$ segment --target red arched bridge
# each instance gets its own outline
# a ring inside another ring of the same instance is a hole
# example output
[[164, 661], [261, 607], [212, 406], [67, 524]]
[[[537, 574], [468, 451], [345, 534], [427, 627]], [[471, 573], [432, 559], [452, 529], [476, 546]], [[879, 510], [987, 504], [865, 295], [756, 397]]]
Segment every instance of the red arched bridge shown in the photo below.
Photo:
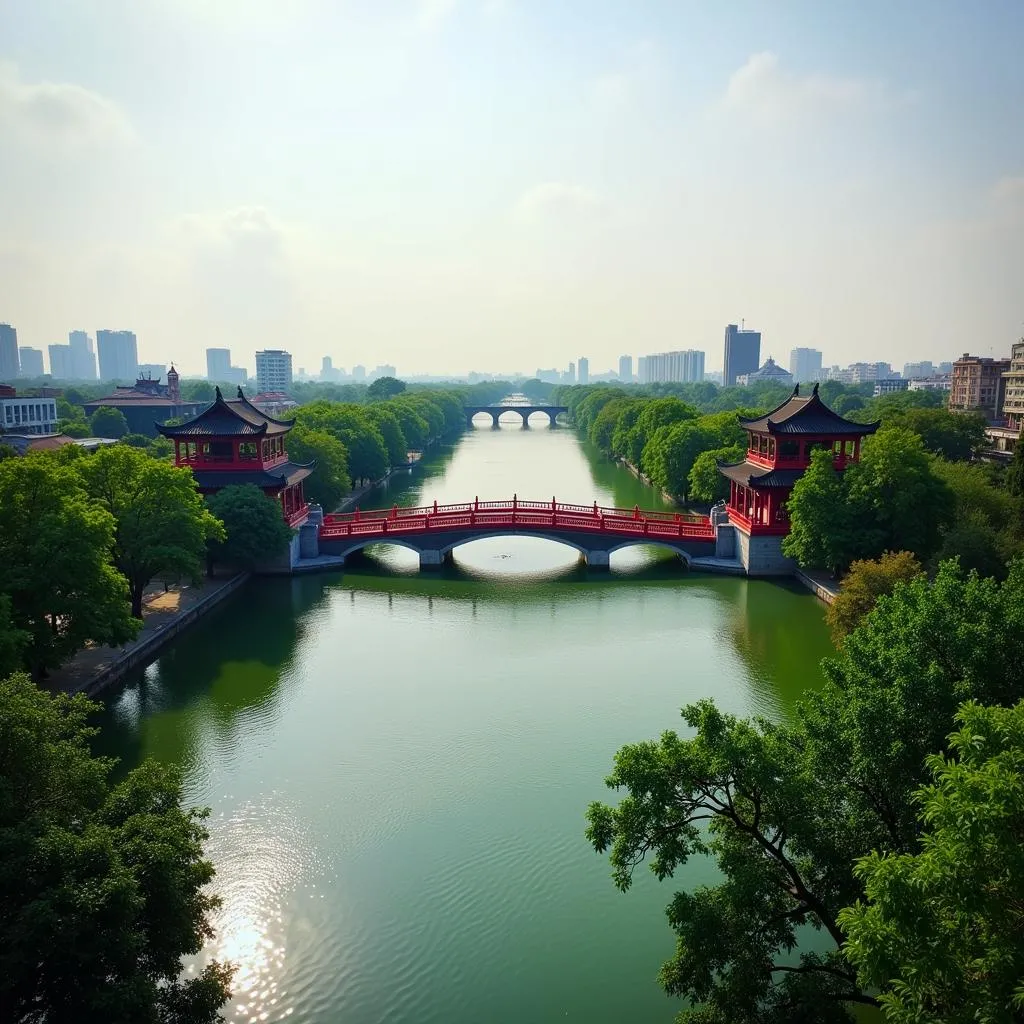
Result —
[[438, 567], [456, 546], [488, 536], [525, 535], [558, 541], [580, 550], [591, 567], [608, 567], [611, 552], [635, 544], [654, 544], [671, 549], [689, 565], [693, 559], [715, 555], [715, 531], [707, 516], [660, 512], [561, 503], [554, 499], [548, 502], [524, 501], [515, 496], [511, 500], [440, 504], [411, 508], [393, 507], [389, 509], [325, 515], [319, 530], [319, 553], [343, 557], [372, 544], [389, 543], [403, 546], [419, 553], [421, 568]]

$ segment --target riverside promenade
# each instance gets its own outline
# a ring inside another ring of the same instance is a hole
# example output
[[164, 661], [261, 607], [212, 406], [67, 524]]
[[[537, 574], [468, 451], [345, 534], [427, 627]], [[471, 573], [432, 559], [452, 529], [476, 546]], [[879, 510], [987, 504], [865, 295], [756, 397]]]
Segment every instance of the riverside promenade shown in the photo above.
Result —
[[92, 696], [113, 684], [127, 673], [150, 660], [163, 646], [242, 587], [249, 578], [249, 573], [240, 573], [229, 577], [205, 578], [199, 586], [186, 583], [169, 585], [166, 589], [162, 583], [151, 584], [143, 598], [143, 626], [136, 639], [120, 647], [90, 646], [80, 651], [65, 664], [50, 673], [41, 685], [52, 692], [83, 693]]

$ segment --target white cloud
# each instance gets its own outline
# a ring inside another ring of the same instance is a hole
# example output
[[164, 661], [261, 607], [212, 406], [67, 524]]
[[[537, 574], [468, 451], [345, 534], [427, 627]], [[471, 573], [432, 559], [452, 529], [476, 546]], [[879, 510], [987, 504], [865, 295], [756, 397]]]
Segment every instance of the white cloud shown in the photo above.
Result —
[[110, 100], [77, 84], [45, 81], [30, 83], [23, 80], [16, 65], [0, 60], [0, 122], [34, 137], [69, 142], [107, 141], [128, 138], [131, 134], [130, 124], [124, 113]]
[[656, 82], [660, 70], [661, 62], [657, 47], [651, 41], [643, 41], [629, 48], [624, 55], [620, 67], [595, 79], [591, 84], [591, 95], [598, 108], [608, 112], [615, 112], [637, 104]]
[[870, 79], [846, 78], [818, 73], [799, 74], [783, 67], [777, 54], [767, 51], [752, 55], [745, 64], [731, 75], [722, 102], [724, 108], [748, 114], [766, 123], [775, 124], [809, 117], [878, 108], [891, 104], [894, 98], [884, 84]]
[[560, 221], [588, 219], [603, 215], [607, 208], [604, 199], [592, 189], [576, 184], [560, 182], [546, 182], [532, 187], [521, 196], [516, 205], [516, 212], [523, 219], [534, 221]]

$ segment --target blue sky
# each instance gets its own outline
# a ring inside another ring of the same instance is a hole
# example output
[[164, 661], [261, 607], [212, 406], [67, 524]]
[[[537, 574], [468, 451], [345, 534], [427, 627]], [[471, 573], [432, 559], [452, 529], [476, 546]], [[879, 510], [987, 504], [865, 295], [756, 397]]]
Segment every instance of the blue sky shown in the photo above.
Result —
[[328, 353], [338, 365], [396, 363], [400, 372], [535, 369], [589, 356], [593, 369], [611, 367], [620, 355], [699, 347], [718, 368], [724, 324], [741, 319], [763, 331], [765, 352], [784, 360], [797, 344], [822, 347], [827, 362], [953, 358], [963, 351], [1003, 354], [1022, 331], [1024, 193], [1023, 70], [1024, 6], [1018, 2], [706, 3], [587, 0], [290, 0], [0, 1], [0, 318], [18, 326], [20, 343], [45, 347], [73, 328], [128, 327], [138, 332], [142, 359], [201, 372], [205, 347], [226, 344], [244, 366], [260, 346], [286, 347], [310, 370]]

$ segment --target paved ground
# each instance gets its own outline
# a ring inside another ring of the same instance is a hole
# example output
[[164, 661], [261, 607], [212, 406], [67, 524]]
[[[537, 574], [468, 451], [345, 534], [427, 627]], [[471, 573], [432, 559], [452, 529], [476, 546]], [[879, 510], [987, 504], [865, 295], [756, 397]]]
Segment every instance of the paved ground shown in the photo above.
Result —
[[842, 584], [826, 571], [817, 570], [803, 569], [799, 571], [816, 586], [827, 592], [833, 600], [838, 596]]
[[52, 691], [77, 692], [84, 689], [93, 678], [173, 623], [177, 617], [231, 583], [232, 577], [218, 577], [211, 580], [205, 578], [199, 586], [188, 584], [170, 584], [166, 590], [163, 583], [151, 584], [143, 598], [143, 627], [135, 640], [121, 647], [87, 647], [58, 669], [51, 672], [42, 685]]

